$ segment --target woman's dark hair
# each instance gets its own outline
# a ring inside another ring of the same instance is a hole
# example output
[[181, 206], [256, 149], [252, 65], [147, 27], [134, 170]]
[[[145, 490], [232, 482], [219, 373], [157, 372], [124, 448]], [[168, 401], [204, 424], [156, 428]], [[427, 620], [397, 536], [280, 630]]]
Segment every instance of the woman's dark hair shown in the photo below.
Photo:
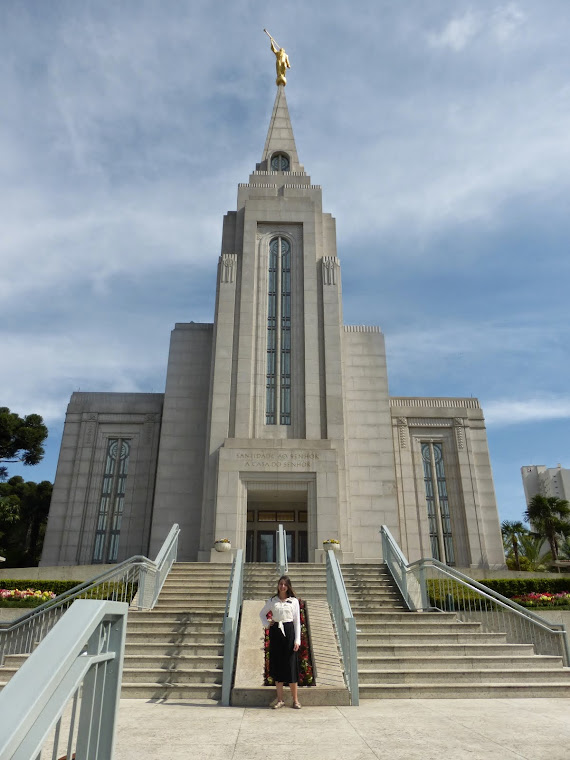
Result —
[[279, 594], [279, 584], [281, 581], [285, 581], [287, 585], [287, 596], [288, 598], [292, 597], [296, 598], [296, 595], [292, 587], [291, 581], [288, 575], [283, 575], [278, 579], [277, 586], [277, 597]]

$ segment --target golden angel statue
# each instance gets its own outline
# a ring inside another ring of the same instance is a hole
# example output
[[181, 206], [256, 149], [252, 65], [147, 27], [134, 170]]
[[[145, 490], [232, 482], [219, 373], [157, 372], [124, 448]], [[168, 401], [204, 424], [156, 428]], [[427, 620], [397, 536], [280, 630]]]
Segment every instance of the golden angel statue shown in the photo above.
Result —
[[277, 74], [276, 83], [279, 87], [281, 85], [286, 86], [286, 69], [291, 68], [288, 56], [286, 53], [284, 48], [278, 46], [274, 39], [265, 28], [264, 31], [269, 37], [271, 42], [271, 49], [276, 57], [276, 70]]

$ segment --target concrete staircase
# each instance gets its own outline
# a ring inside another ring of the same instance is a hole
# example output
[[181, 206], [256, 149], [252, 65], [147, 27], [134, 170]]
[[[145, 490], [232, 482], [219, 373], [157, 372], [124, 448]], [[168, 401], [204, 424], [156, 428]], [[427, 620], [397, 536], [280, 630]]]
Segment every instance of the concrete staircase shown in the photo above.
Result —
[[385, 565], [343, 565], [342, 570], [358, 631], [358, 661], [360, 698], [493, 698], [516, 697], [570, 697], [570, 668], [564, 668], [561, 657], [535, 655], [532, 645], [506, 643], [505, 633], [482, 633], [480, 623], [459, 623], [454, 613], [415, 613], [407, 611], [399, 593]]
[[[324, 564], [301, 563], [290, 563], [288, 574], [291, 579], [296, 595], [303, 600], [326, 600], [326, 568]], [[275, 568], [275, 563], [245, 564], [244, 577], [244, 599], [252, 599], [265, 600], [277, 593], [278, 574]]]
[[166, 580], [155, 608], [149, 612], [130, 611], [128, 618], [122, 690], [122, 698], [164, 699], [181, 698], [193, 699], [198, 698], [220, 699], [223, 667], [223, 642], [222, 625], [231, 566], [208, 563], [176, 563]]
[[[349, 705], [350, 699], [345, 683], [332, 619], [326, 599], [326, 569], [323, 564], [293, 563], [288, 567], [294, 591], [305, 602], [310, 632], [310, 644], [316, 681], [315, 685], [300, 688], [299, 699], [304, 706]], [[263, 686], [264, 655], [261, 644], [263, 639], [259, 616], [263, 601], [276, 593], [278, 575], [274, 564], [246, 564], [244, 574], [244, 599], [241, 622], [239, 647], [234, 687], [232, 691], [232, 705], [259, 706], [268, 705], [275, 697], [275, 688]], [[286, 688], [285, 701], [289, 701], [290, 697]]]

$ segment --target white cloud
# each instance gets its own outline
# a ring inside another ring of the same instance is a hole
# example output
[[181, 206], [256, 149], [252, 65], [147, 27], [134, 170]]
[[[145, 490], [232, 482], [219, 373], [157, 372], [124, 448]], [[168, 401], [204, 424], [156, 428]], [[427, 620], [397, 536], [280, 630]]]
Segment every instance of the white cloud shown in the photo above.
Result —
[[490, 10], [482, 3], [477, 13], [470, 9], [460, 16], [456, 16], [448, 21], [439, 32], [428, 34], [428, 40], [433, 48], [448, 48], [456, 52], [461, 52], [478, 36], [485, 40], [493, 40], [501, 44], [511, 40], [526, 21], [526, 15], [517, 3], [511, 2], [504, 5], [500, 5]]
[[472, 11], [468, 11], [464, 15], [450, 19], [439, 33], [434, 33], [429, 36], [430, 43], [435, 47], [447, 47], [455, 51], [462, 51], [470, 41], [478, 32], [481, 26], [480, 20]]
[[511, 2], [504, 6], [500, 6], [493, 12], [490, 23], [492, 32], [499, 42], [505, 42], [512, 38], [526, 20], [526, 15], [517, 3]]
[[558, 397], [539, 397], [523, 399], [507, 399], [486, 401], [484, 405], [484, 412], [487, 426], [505, 426], [523, 423], [565, 419], [570, 418], [570, 396], [560, 396]]

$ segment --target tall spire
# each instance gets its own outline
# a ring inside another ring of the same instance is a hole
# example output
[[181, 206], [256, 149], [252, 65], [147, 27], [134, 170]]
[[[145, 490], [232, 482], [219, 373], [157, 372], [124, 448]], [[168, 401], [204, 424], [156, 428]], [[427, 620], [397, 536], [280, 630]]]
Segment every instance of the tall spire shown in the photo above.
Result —
[[262, 158], [261, 168], [271, 169], [271, 158], [277, 154], [283, 154], [288, 157], [290, 164], [289, 171], [302, 171], [304, 167], [300, 166], [286, 98], [284, 85], [278, 87]]

